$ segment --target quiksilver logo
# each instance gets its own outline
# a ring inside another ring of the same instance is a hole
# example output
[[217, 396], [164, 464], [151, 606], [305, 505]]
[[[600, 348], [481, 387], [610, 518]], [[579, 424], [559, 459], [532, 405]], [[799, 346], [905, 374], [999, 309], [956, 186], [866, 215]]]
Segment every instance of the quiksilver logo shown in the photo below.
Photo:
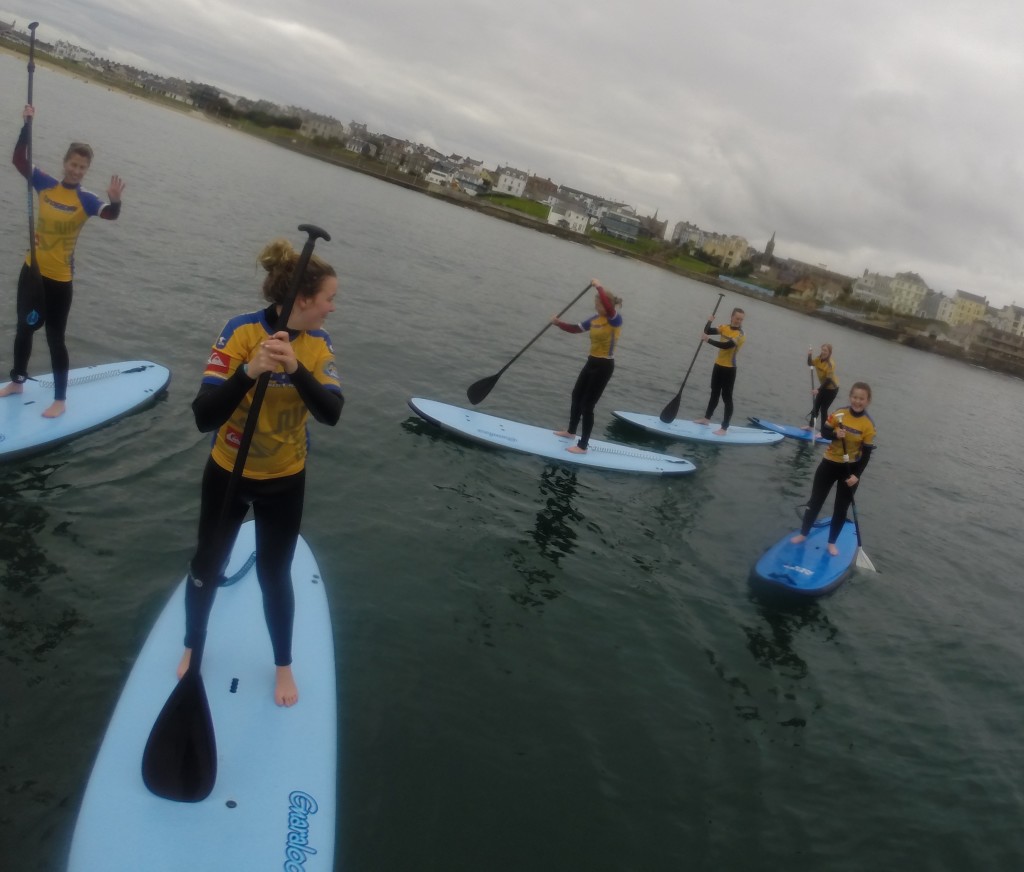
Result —
[[285, 857], [284, 872], [304, 872], [307, 859], [317, 853], [316, 849], [309, 845], [309, 816], [317, 813], [318, 805], [313, 797], [302, 791], [293, 791], [289, 796], [288, 829]]

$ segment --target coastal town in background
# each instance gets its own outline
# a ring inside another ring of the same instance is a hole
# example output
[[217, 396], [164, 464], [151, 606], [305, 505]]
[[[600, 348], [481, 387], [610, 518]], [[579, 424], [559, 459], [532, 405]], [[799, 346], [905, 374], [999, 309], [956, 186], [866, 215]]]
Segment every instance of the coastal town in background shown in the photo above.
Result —
[[[741, 235], [707, 230], [683, 220], [669, 230], [667, 220], [637, 214], [632, 206], [567, 186], [515, 166], [486, 167], [482, 161], [368, 130], [365, 124], [355, 121], [345, 123], [315, 111], [232, 95], [212, 85], [158, 75], [97, 56], [91, 51], [63, 40], [51, 43], [36, 39], [37, 57], [71, 72], [180, 109], [192, 111], [296, 151], [531, 228], [641, 260], [687, 276], [914, 347], [1024, 377], [1024, 307], [1013, 304], [994, 308], [982, 294], [960, 289], [949, 291], [933, 289], [918, 273], [907, 271], [891, 276], [865, 270], [858, 276], [844, 276], [825, 267], [775, 255], [776, 233], [758, 249]], [[16, 22], [0, 23], [0, 45], [27, 54], [30, 33]]]

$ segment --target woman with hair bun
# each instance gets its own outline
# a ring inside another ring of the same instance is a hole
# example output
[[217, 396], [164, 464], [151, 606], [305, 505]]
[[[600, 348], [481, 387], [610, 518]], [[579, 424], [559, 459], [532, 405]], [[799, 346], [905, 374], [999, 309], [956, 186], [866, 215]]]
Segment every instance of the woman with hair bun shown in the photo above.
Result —
[[[223, 581], [222, 562], [252, 504], [256, 527], [256, 565], [276, 667], [274, 696], [276, 704], [289, 707], [298, 701], [298, 689], [290, 666], [294, 602], [290, 569], [298, 537], [303, 506], [309, 416], [333, 427], [341, 415], [343, 400], [330, 337], [323, 329], [325, 318], [334, 311], [338, 282], [334, 269], [317, 256], [311, 257], [299, 284], [296, 299], [286, 325], [277, 323], [300, 256], [286, 239], [269, 242], [258, 258], [266, 274], [262, 292], [269, 304], [265, 309], [231, 318], [223, 329], [210, 352], [199, 391], [191, 406], [200, 432], [214, 432], [212, 450], [204, 470], [197, 546], [190, 563], [185, 600], [186, 622], [185, 650], [178, 667], [179, 679], [188, 669], [193, 648], [203, 642], [216, 589]], [[259, 375], [270, 372], [270, 383], [260, 410], [251, 448], [233, 500], [226, 508], [223, 503]]]
[[622, 298], [607, 292], [595, 278], [591, 283], [596, 292], [594, 302], [596, 314], [577, 324], [564, 322], [553, 316], [550, 322], [565, 332], [574, 333], [590, 332], [590, 353], [579, 375], [571, 395], [570, 420], [567, 430], [554, 431], [557, 436], [574, 439], [578, 427], [582, 424], [582, 430], [579, 441], [565, 449], [572, 453], [586, 453], [594, 423], [594, 410], [613, 373], [615, 365], [614, 353], [622, 328], [623, 321], [621, 313], [616, 310], [622, 306]]

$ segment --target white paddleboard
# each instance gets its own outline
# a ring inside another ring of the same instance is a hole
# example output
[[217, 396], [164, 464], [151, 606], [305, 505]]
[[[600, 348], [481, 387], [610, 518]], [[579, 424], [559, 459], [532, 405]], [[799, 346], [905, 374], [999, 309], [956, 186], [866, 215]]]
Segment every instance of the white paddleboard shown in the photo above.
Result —
[[216, 783], [208, 799], [192, 804], [161, 799], [146, 790], [141, 773], [142, 753], [154, 721], [175, 684], [175, 669], [184, 647], [184, 582], [180, 584], [155, 624], [129, 676], [106, 733], [85, 792], [72, 843], [68, 872], [226, 872], [230, 870], [297, 870], [329, 872], [334, 868], [337, 747], [336, 687], [333, 640], [325, 588], [311, 550], [300, 537], [291, 569], [296, 605], [293, 654], [300, 701], [289, 709], [274, 704], [274, 661], [254, 565], [254, 522], [242, 526], [226, 572], [241, 578], [217, 591], [201, 668], [215, 729], [218, 767]]
[[682, 419], [676, 419], [666, 425], [658, 416], [622, 411], [612, 411], [614, 417], [654, 433], [671, 438], [721, 444], [748, 445], [772, 444], [781, 441], [784, 437], [780, 434], [759, 428], [730, 426], [724, 435], [715, 435], [719, 428], [717, 424], [705, 425]]
[[0, 460], [12, 459], [47, 449], [97, 428], [154, 400], [168, 385], [171, 373], [167, 368], [148, 361], [126, 361], [69, 370], [66, 411], [57, 418], [44, 418], [41, 413], [53, 403], [53, 380], [50, 374], [26, 380], [23, 393], [0, 398]]
[[696, 467], [686, 459], [644, 450], [625, 445], [591, 439], [586, 454], [571, 453], [567, 449], [579, 440], [572, 438], [556, 436], [552, 430], [508, 420], [428, 399], [412, 398], [407, 402], [413, 411], [426, 420], [444, 429], [483, 444], [535, 455], [562, 462], [607, 470], [660, 475], [679, 475], [694, 471]]

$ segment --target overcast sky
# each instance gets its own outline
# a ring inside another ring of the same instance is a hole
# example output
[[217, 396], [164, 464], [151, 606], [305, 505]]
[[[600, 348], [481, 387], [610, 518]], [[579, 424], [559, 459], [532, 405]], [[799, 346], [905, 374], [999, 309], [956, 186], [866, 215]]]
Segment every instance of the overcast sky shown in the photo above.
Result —
[[850, 275], [915, 271], [935, 290], [978, 292], [996, 306], [1024, 300], [1019, 284], [1024, 275], [1024, 150], [1024, 4], [1013, 2], [758, 0], [689, 3], [684, 0], [515, 0], [288, 0], [47, 0], [46, 4], [0, 0], [0, 17], [23, 26], [35, 16], [40, 40], [67, 39], [106, 57], [156, 72], [215, 85], [234, 93], [299, 106], [454, 153], [527, 170], [553, 181], [623, 202], [670, 222], [691, 221], [704, 229], [743, 236], [759, 250], [777, 232], [776, 255], [818, 263]]

